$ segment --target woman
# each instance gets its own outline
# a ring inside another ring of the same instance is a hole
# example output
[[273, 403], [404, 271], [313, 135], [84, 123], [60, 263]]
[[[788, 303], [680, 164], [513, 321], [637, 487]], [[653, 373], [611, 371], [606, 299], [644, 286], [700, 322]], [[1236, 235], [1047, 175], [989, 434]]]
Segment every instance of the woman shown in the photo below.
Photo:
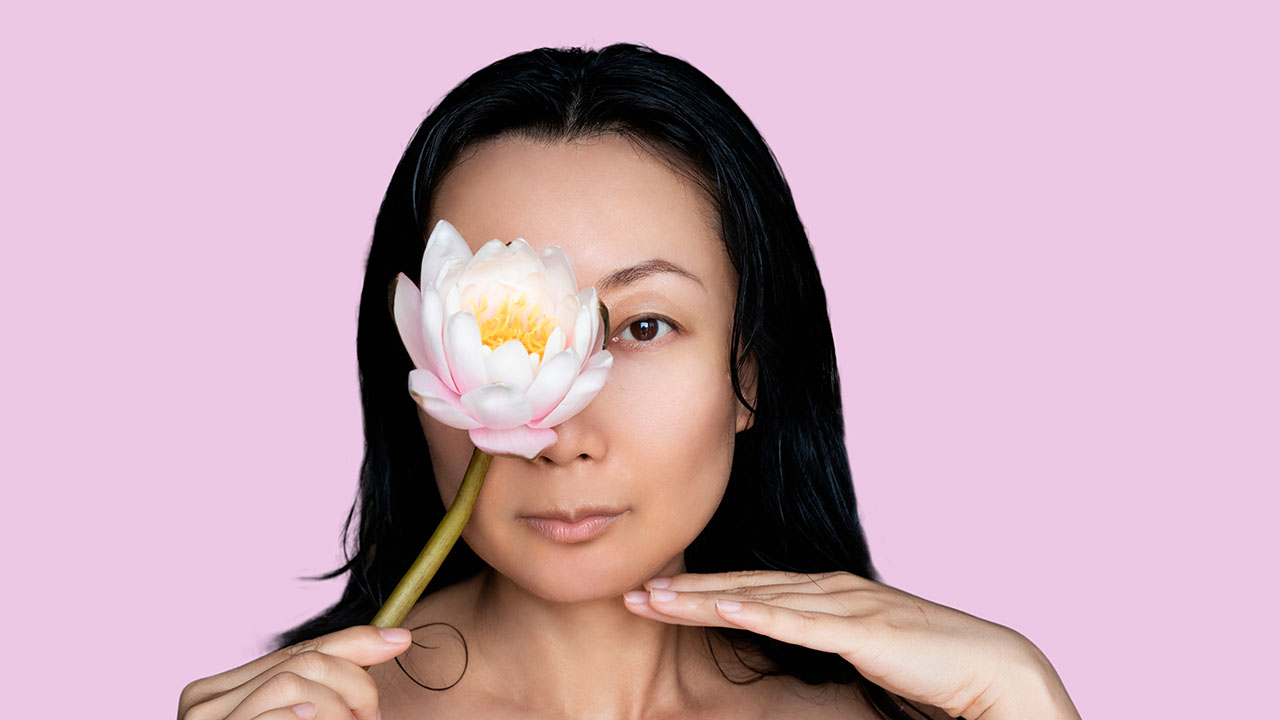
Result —
[[[620, 43], [597, 51], [541, 49], [515, 55], [480, 70], [448, 94], [423, 122], [396, 169], [377, 219], [361, 300], [357, 345], [367, 444], [360, 494], [343, 531], [359, 516], [354, 556], [327, 577], [351, 572], [343, 598], [328, 611], [279, 637], [281, 650], [187, 686], [180, 701], [179, 718], [280, 718], [593, 717], [1078, 718], [1049, 660], [1018, 632], [879, 584], [859, 525], [845, 446], [833, 343], [820, 277], [788, 187], [758, 131], [723, 90], [691, 65], [641, 46]], [[524, 237], [538, 252], [552, 244], [564, 247], [582, 286], [594, 285], [609, 310], [614, 365], [604, 389], [582, 412], [557, 427], [558, 441], [533, 460], [495, 456], [464, 536], [403, 625], [417, 633], [366, 626], [416, 556], [456, 492], [472, 450], [466, 432], [442, 425], [419, 410], [405, 389], [411, 365], [388, 310], [388, 283], [402, 270], [416, 281], [426, 231], [443, 218], [456, 227], [474, 252], [488, 239]], [[602, 532], [581, 542], [546, 530], [553, 515], [571, 521], [592, 514], [614, 517]]]

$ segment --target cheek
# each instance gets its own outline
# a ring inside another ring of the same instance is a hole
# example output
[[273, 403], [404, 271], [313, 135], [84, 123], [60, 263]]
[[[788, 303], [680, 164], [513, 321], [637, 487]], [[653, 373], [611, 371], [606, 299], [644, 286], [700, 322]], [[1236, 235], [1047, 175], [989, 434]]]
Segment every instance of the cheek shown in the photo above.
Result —
[[688, 357], [624, 363], [610, 382], [616, 384], [611, 399], [611, 417], [626, 418], [615, 434], [619, 441], [638, 448], [647, 446], [653, 455], [677, 454], [684, 456], [719, 452], [727, 446], [731, 452], [735, 431], [734, 397], [730, 378], [726, 370], [718, 373], [719, 364], [706, 357], [706, 353], [687, 353]]
[[473, 448], [467, 431], [446, 426], [431, 418], [419, 406], [417, 412], [428, 446], [436, 483], [445, 507], [449, 506], [461, 485], [462, 480], [471, 457]]
[[723, 495], [732, 461], [735, 428], [734, 398], [728, 371], [718, 372], [719, 364], [706, 351], [683, 358], [670, 357], [650, 362], [626, 362], [617, 378], [610, 417], [624, 419], [611, 425], [610, 452], [617, 453], [624, 464], [636, 470], [637, 490], [660, 504], [674, 524], [693, 525], [690, 541], [702, 530], [697, 518], [709, 519]]

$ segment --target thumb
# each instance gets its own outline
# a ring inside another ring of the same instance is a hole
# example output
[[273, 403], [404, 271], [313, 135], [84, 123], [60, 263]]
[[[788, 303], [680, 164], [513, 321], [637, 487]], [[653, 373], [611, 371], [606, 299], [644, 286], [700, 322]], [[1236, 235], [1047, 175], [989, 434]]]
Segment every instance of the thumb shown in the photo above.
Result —
[[365, 667], [387, 661], [407, 650], [411, 643], [411, 633], [405, 628], [379, 628], [369, 625], [361, 625], [351, 627], [320, 637], [296, 647], [295, 651], [312, 650], [344, 659]]

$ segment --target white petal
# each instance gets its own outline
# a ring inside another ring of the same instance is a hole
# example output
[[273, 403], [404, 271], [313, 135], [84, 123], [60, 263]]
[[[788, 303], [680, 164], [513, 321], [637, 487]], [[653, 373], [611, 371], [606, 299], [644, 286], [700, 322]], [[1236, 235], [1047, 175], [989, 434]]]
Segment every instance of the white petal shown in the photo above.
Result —
[[538, 256], [523, 239], [517, 238], [511, 242], [508, 248], [509, 253], [498, 269], [498, 276], [500, 280], [512, 284], [519, 283], [525, 276], [536, 273], [540, 275], [545, 271], [541, 260]]
[[476, 314], [478, 319], [482, 314], [491, 314], [497, 307], [491, 299], [484, 313], [478, 312], [484, 295], [483, 288], [473, 283], [465, 284], [460, 283], [454, 287], [457, 292], [458, 309], [467, 311]]
[[543, 354], [543, 359], [555, 356], [565, 349], [567, 337], [563, 328], [558, 325], [550, 332]]
[[429, 370], [416, 369], [410, 372], [408, 385], [410, 393], [427, 414], [443, 424], [456, 428], [470, 430], [484, 425], [469, 415], [462, 406], [459, 397], [445, 385], [444, 381]]
[[401, 339], [415, 367], [420, 368], [431, 368], [424, 343], [421, 321], [423, 310], [422, 295], [407, 276], [402, 272], [396, 275], [393, 308], [394, 321]]
[[600, 302], [594, 287], [589, 287], [582, 290], [578, 296], [583, 306], [590, 311], [590, 340], [587, 344], [587, 354], [602, 348], [602, 315], [599, 309]]
[[461, 403], [467, 411], [487, 427], [495, 429], [507, 429], [526, 424], [531, 418], [530, 404], [523, 391], [507, 383], [496, 382], [482, 385], [461, 396]]
[[571, 341], [573, 331], [580, 308], [580, 301], [576, 295], [567, 295], [561, 297], [558, 301], [555, 309], [554, 316], [558, 324], [563, 327], [566, 334], [566, 339]]
[[424, 340], [425, 354], [428, 364], [424, 367], [434, 372], [449, 389], [457, 395], [458, 389], [453, 381], [444, 352], [443, 341], [444, 316], [440, 296], [434, 288], [427, 288], [422, 294], [422, 313], [421, 332]]
[[460, 285], [455, 283], [448, 288], [445, 292], [444, 299], [444, 317], [451, 317], [461, 311], [461, 304]]
[[481, 268], [491, 263], [495, 260], [500, 260], [508, 254], [506, 243], [496, 238], [486, 242], [475, 254], [468, 262], [468, 274], [473, 270]]
[[584, 373], [590, 370], [602, 367], [611, 367], [614, 359], [611, 352], [607, 350], [598, 350], [589, 357], [583, 364], [581, 371]]
[[531, 310], [533, 306], [538, 306], [538, 314], [552, 316], [555, 310], [554, 294], [550, 290], [547, 277], [540, 273], [531, 273], [518, 280], [515, 284], [519, 289], [519, 293], [526, 296]]
[[445, 325], [444, 344], [445, 356], [456, 388], [464, 396], [469, 391], [488, 382], [485, 368], [480, 331], [474, 316], [467, 312], [460, 312], [448, 317]]
[[454, 284], [465, 268], [465, 263], [460, 259], [455, 257], [451, 257], [446, 259], [434, 281], [434, 286], [438, 291], [445, 290], [449, 287]]
[[492, 455], [502, 455], [507, 454], [518, 455], [527, 459], [533, 459], [539, 453], [556, 442], [557, 436], [554, 430], [532, 428], [526, 425], [504, 430], [485, 428], [474, 429], [469, 433], [472, 443], [479, 449]]
[[579, 375], [565, 397], [554, 410], [539, 421], [531, 423], [531, 427], [540, 428], [552, 427], [567, 420], [582, 410], [598, 393], [605, 383], [613, 362], [611, 353], [605, 349], [588, 359], [586, 370]]
[[580, 369], [581, 363], [572, 348], [547, 357], [543, 362], [537, 375], [526, 391], [526, 395], [530, 403], [533, 418], [537, 420], [544, 417], [559, 404], [569, 390]]
[[544, 250], [541, 256], [550, 285], [553, 293], [558, 296], [577, 293], [578, 287], [576, 278], [566, 254], [560, 246], [550, 246]]
[[523, 392], [528, 388], [534, 377], [529, 363], [527, 351], [518, 339], [510, 339], [484, 357], [485, 371], [489, 382], [504, 382], [513, 385]]
[[572, 346], [581, 358], [586, 359], [592, 352], [593, 332], [592, 321], [595, 316], [591, 307], [581, 304], [574, 322], [572, 341]]
[[472, 256], [471, 250], [453, 225], [442, 218], [433, 229], [427, 241], [420, 269], [419, 281], [425, 285], [437, 280], [442, 267], [450, 257], [454, 257], [465, 263], [471, 260]]

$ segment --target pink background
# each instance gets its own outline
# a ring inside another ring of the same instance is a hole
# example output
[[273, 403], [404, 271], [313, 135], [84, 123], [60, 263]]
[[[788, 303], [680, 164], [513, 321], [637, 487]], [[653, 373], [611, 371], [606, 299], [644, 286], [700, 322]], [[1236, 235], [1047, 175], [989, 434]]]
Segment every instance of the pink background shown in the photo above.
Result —
[[1266, 716], [1274, 686], [1276, 530], [1269, 528], [1280, 472], [1280, 290], [1279, 4], [760, 4], [316, 5], [294, 4], [3, 5], [0, 23], [4, 355], [5, 681], [9, 716], [172, 717], [183, 684], [259, 656], [269, 635], [315, 614], [337, 597], [341, 584], [298, 581], [339, 563], [339, 529], [353, 495], [362, 448], [354, 340], [359, 284], [377, 207], [399, 155], [424, 114], [458, 81], [490, 61], [530, 47], [637, 41], [688, 60], [721, 84], [759, 126], [789, 178], [826, 280], [840, 357], [854, 479], [874, 558], [889, 584], [1020, 630], [1051, 657], [1085, 718]]

